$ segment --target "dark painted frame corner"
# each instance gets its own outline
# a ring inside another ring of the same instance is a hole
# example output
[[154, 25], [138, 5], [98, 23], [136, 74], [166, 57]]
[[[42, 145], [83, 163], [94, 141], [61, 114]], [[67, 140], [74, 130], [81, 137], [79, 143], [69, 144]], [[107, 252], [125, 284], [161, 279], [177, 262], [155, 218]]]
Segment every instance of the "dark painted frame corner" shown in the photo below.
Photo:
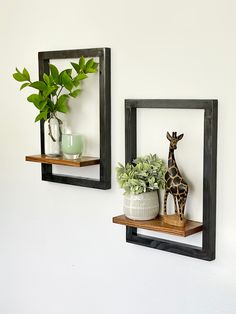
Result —
[[[77, 49], [71, 50], [49, 51], [38, 52], [39, 72], [39, 78], [42, 79], [43, 73], [49, 73], [49, 65], [50, 59], [63, 59], [78, 58], [82, 56], [87, 57], [99, 57], [99, 86], [100, 132], [100, 179], [98, 180], [89, 178], [60, 175], [56, 175], [52, 173], [52, 165], [46, 164], [42, 164], [41, 168], [42, 170], [42, 180], [66, 184], [81, 186], [106, 190], [111, 188], [111, 90], [111, 63], [110, 48], [92, 48], [88, 49]], [[44, 141], [44, 122], [41, 121], [40, 127], [41, 147], [41, 154], [44, 154], [45, 150]]]
[[149, 247], [183, 255], [204, 260], [210, 261], [215, 259], [216, 216], [216, 194], [217, 148], [217, 130], [218, 108], [218, 100], [198, 100], [186, 99], [182, 100], [166, 99], [127, 99], [125, 102], [125, 140], [126, 162], [130, 162], [136, 157], [137, 151], [137, 108], [188, 109], [200, 109], [204, 110], [204, 141], [203, 154], [204, 158], [203, 173], [203, 228], [202, 247], [198, 247], [182, 243], [138, 234], [136, 228], [126, 226], [126, 242]]

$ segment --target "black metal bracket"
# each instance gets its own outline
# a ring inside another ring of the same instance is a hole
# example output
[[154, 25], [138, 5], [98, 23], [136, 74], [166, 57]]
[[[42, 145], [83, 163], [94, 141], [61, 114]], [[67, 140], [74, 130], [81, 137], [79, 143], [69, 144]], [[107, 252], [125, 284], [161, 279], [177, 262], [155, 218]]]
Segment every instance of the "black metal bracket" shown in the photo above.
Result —
[[[39, 78], [42, 79], [44, 73], [49, 73], [49, 65], [50, 59], [66, 59], [84, 57], [99, 57], [99, 98], [100, 120], [100, 180], [81, 177], [73, 177], [64, 175], [52, 174], [52, 165], [46, 164], [42, 164], [42, 180], [73, 185], [102, 189], [111, 189], [111, 105], [110, 82], [110, 48], [94, 48], [92, 49], [81, 49], [71, 50], [53, 51], [39, 52], [38, 56], [39, 64]], [[41, 152], [43, 155], [45, 151], [44, 140], [44, 122], [41, 121], [40, 127], [41, 143]]]
[[182, 243], [138, 234], [136, 227], [126, 227], [126, 241], [130, 243], [136, 244], [183, 255], [196, 258], [210, 261], [215, 259], [215, 244], [216, 222], [216, 184], [217, 150], [217, 122], [218, 100], [185, 100], [135, 99], [125, 100], [125, 134], [126, 162], [130, 162], [136, 157], [137, 151], [137, 108], [153, 108], [176, 109], [200, 109], [204, 110], [204, 145], [203, 152], [204, 156], [203, 175], [203, 228], [202, 247], [195, 246]]

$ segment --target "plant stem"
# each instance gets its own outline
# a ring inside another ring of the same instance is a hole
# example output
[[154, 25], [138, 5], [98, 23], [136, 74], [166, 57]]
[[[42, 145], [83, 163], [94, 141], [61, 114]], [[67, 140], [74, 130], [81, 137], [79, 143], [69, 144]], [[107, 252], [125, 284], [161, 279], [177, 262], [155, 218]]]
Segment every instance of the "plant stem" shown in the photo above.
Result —
[[62, 85], [57, 95], [56, 94], [57, 97], [57, 101], [58, 99], [60, 94], [64, 86], [65, 85]]
[[51, 138], [53, 142], [56, 142], [56, 140], [53, 136], [51, 126], [51, 120], [52, 116], [50, 114], [50, 118], [48, 120], [48, 127], [49, 133], [48, 134]]
[[59, 127], [59, 142], [61, 141], [62, 137], [62, 132], [61, 127], [63, 123], [62, 120], [61, 120], [57, 117], [55, 113], [51, 113], [50, 116], [50, 118], [48, 120], [48, 126], [49, 132], [48, 134], [51, 138], [53, 142], [56, 142], [56, 140], [53, 135], [52, 133], [51, 124], [51, 119], [53, 118], [57, 120]]
[[62, 139], [62, 132], [61, 127], [63, 123], [62, 120], [60, 120], [56, 115], [54, 116], [58, 122], [59, 126], [59, 143]]

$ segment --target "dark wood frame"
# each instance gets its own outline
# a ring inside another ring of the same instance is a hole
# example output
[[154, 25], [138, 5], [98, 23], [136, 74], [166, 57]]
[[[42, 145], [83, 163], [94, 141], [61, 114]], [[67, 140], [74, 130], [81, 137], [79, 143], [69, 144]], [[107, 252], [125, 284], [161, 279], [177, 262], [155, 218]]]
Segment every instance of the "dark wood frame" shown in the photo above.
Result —
[[153, 108], [176, 109], [204, 109], [204, 145], [203, 152], [204, 156], [203, 175], [203, 230], [202, 247], [195, 246], [182, 243], [138, 234], [137, 228], [126, 226], [126, 241], [130, 243], [136, 244], [196, 258], [210, 261], [215, 259], [215, 244], [216, 222], [216, 185], [217, 151], [217, 122], [218, 100], [185, 100], [135, 99], [130, 99], [125, 101], [125, 136], [126, 162], [130, 162], [136, 158], [137, 148], [137, 108]]
[[[100, 180], [81, 177], [76, 177], [61, 175], [56, 175], [52, 173], [52, 165], [42, 163], [42, 180], [54, 182], [101, 189], [111, 189], [111, 107], [110, 84], [110, 48], [94, 48], [92, 49], [81, 49], [71, 50], [53, 51], [39, 52], [38, 56], [39, 66], [39, 78], [42, 79], [43, 73], [49, 73], [49, 65], [50, 59], [61, 59], [78, 58], [82, 56], [87, 57], [99, 57], [99, 98], [100, 120]], [[41, 122], [40, 128], [41, 140], [41, 154], [45, 154], [44, 135], [44, 122]]]

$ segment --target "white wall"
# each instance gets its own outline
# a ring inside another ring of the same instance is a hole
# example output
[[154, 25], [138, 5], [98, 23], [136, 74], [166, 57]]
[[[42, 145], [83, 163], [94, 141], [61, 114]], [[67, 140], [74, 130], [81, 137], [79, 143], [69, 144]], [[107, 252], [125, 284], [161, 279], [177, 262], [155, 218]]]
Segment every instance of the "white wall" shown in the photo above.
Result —
[[[165, 1], [155, 0], [85, 1], [77, 0], [59, 1], [1, 0], [0, 21], [1, 48], [0, 53], [1, 118], [0, 129], [1, 156], [0, 171], [0, 314], [153, 314], [236, 314], [236, 286], [235, 261], [236, 256], [235, 201], [235, 167], [234, 160], [236, 151], [234, 145], [235, 126], [236, 46], [235, 41], [236, 19], [236, 4], [234, 0]], [[219, 98], [217, 226], [217, 256], [215, 261], [207, 262], [125, 243], [125, 228], [111, 223], [112, 216], [121, 213], [122, 193], [115, 181], [114, 170], [111, 190], [104, 191], [44, 182], [40, 180], [40, 165], [24, 162], [24, 155], [39, 151], [39, 126], [33, 123], [35, 109], [26, 101], [27, 91], [19, 93], [17, 84], [11, 77], [15, 66], [25, 66], [37, 77], [37, 51], [82, 48], [89, 47], [112, 47], [112, 164], [113, 170], [118, 161], [124, 161], [124, 98]]]

